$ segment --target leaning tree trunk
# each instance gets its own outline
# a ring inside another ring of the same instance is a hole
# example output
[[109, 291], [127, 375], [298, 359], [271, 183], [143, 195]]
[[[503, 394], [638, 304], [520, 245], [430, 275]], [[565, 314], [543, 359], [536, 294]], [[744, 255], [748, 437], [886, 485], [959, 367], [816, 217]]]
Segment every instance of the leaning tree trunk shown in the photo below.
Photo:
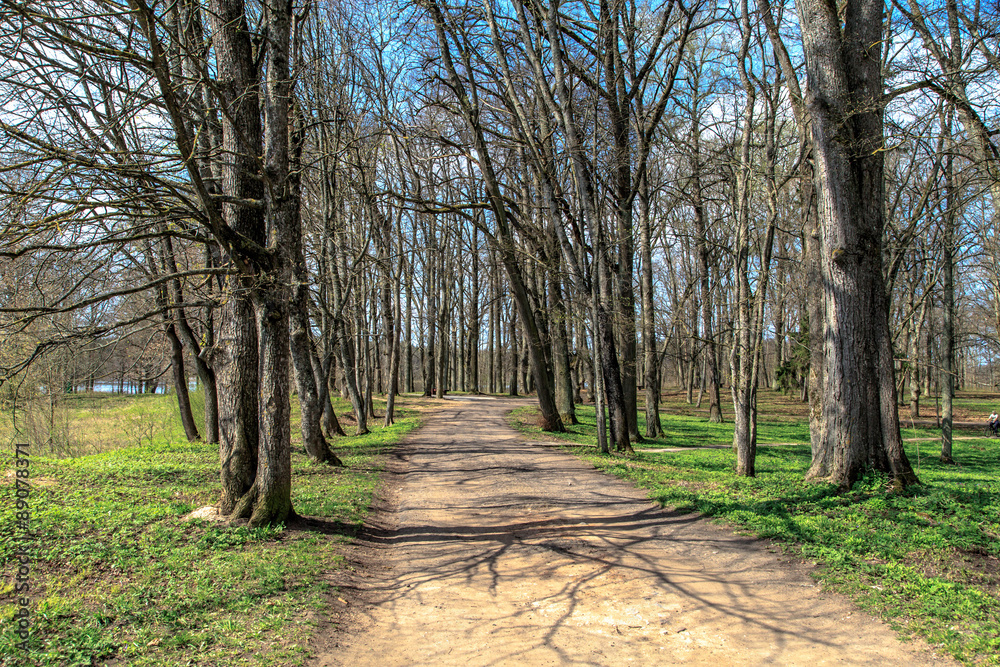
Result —
[[507, 275], [513, 299], [520, 316], [528, 348], [541, 416], [540, 421], [543, 430], [560, 432], [565, 429], [556, 406], [553, 389], [548, 375], [543, 344], [536, 319], [532, 309], [515, 243], [514, 231], [508, 218], [511, 212], [495, 171], [481, 116], [475, 87], [471, 88], [473, 95], [469, 95], [452, 59], [451, 47], [446, 34], [446, 22], [438, 4], [432, 1], [426, 4], [432, 16], [444, 67], [448, 75], [449, 83], [458, 96], [463, 115], [472, 135], [473, 145], [478, 157], [479, 168], [486, 190], [495, 225], [495, 245]]
[[[320, 402], [323, 409], [322, 427], [327, 437], [346, 435], [341, 426], [334, 410], [330, 388], [330, 376], [334, 369], [333, 356], [332, 350], [321, 359], [318, 354], [315, 341], [313, 341], [311, 356], [313, 371]], [[335, 344], [331, 342], [329, 346]], [[324, 342], [324, 347], [328, 346]]]
[[298, 278], [292, 308], [290, 340], [290, 349], [301, 412], [301, 434], [304, 448], [308, 457], [314, 462], [335, 465], [342, 465], [341, 461], [332, 451], [323, 434], [322, 428], [325, 408], [324, 402], [328, 402], [328, 396], [322, 396], [316, 381], [316, 376], [313, 364], [307, 289], [304, 276]]
[[[219, 443], [218, 393], [215, 374], [205, 357], [206, 351], [211, 349], [214, 344], [213, 335], [213, 324], [211, 320], [212, 308], [207, 308], [206, 337], [200, 342], [189, 324], [185, 309], [179, 307], [174, 310], [174, 322], [178, 333], [191, 351], [203, 393], [205, 438], [206, 443]], [[168, 235], [163, 240], [164, 259], [167, 269], [176, 275], [178, 271], [172, 241]], [[173, 279], [172, 284], [172, 299], [178, 304], [185, 302], [180, 279]], [[211, 252], [205, 252], [211, 266], [213, 262]]]
[[[200, 439], [192, 411], [188, 388], [183, 345], [178, 335], [174, 317], [171, 312], [168, 286], [160, 285], [156, 291], [156, 300], [163, 323], [163, 332], [171, 347], [171, 365], [172, 377], [178, 404], [179, 414], [187, 441], [195, 441]], [[168, 273], [172, 270], [176, 275], [176, 267], [171, 268], [172, 262], [167, 259], [166, 244], [161, 244], [161, 253], [158, 262], [154, 255], [152, 245], [147, 243], [144, 249], [148, 266], [155, 277], [162, 273]], [[177, 305], [175, 309], [179, 309], [179, 301], [175, 301]]]
[[165, 333], [171, 345], [171, 363], [173, 379], [181, 419], [187, 441], [193, 441], [201, 440], [198, 431], [192, 412], [187, 383], [187, 376], [185, 371], [183, 347], [172, 322], [165, 325]]
[[356, 435], [362, 435], [368, 433], [365, 404], [357, 382], [357, 356], [352, 336], [346, 330], [346, 322], [342, 319], [335, 325], [338, 332], [338, 347], [345, 383], [349, 398], [354, 409], [357, 424]]

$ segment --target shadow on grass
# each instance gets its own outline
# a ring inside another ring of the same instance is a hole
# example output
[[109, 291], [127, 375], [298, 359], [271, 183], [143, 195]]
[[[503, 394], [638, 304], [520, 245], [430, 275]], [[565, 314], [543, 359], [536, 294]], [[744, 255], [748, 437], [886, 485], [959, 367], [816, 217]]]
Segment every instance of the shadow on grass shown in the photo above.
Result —
[[285, 527], [289, 534], [304, 533], [312, 533], [324, 535], [333, 535], [354, 538], [363, 530], [363, 526], [353, 523], [349, 523], [316, 516], [307, 516], [299, 515], [294, 519], [288, 522]]

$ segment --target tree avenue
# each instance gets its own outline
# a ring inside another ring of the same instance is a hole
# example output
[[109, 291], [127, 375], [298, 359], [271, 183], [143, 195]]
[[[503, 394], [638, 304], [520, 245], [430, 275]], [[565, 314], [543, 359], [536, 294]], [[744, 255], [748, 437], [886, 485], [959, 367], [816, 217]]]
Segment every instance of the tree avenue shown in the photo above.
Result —
[[[664, 391], [680, 391], [707, 421], [732, 420], [736, 475], [755, 476], [758, 389], [777, 388], [809, 404], [813, 478], [848, 487], [872, 470], [886, 475], [897, 488], [918, 482], [900, 439], [900, 400], [915, 420], [940, 398], [943, 423], [942, 461], [962, 460], [951, 439], [955, 389], [997, 386], [994, 358], [1000, 349], [999, 173], [996, 133], [999, 16], [977, 4], [794, 1], [484, 0], [351, 3], [331, 0], [0, 0], [0, 203], [4, 210], [0, 262], [0, 400], [30, 420], [56, 410], [65, 393], [102, 390], [173, 392], [187, 438], [220, 444], [221, 514], [259, 526], [291, 520], [292, 400], [302, 418], [295, 435], [311, 461], [341, 466], [334, 438], [392, 422], [399, 392], [534, 394], [545, 431], [572, 427], [580, 403], [594, 403], [601, 451], [627, 453], [643, 438], [663, 437], [658, 405]], [[336, 415], [331, 396], [350, 400], [350, 414]], [[374, 395], [387, 396], [385, 415], [373, 412]]]

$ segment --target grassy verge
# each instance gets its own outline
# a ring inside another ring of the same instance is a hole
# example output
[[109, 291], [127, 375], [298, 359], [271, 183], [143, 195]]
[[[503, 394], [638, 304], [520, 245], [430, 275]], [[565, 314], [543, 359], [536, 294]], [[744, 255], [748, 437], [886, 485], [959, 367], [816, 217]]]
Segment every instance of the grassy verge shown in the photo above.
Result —
[[[12, 573], [14, 541], [13, 452], [6, 448], [0, 456], [0, 468], [6, 475], [0, 484], [0, 559], [5, 565], [0, 589], [0, 665], [293, 665], [305, 662], [305, 646], [327, 589], [323, 574], [339, 567], [341, 546], [363, 522], [381, 473], [377, 457], [418, 424], [416, 413], [403, 407], [397, 424], [362, 437], [334, 439], [331, 444], [347, 466], [346, 470], [311, 464], [296, 445], [293, 452], [293, 505], [299, 514], [320, 519], [321, 529], [249, 529], [181, 519], [186, 513], [218, 500], [218, 446], [183, 442], [172, 425], [137, 443], [125, 432], [103, 452], [68, 458], [40, 455], [31, 457], [31, 606], [33, 627], [27, 654], [16, 648]], [[144, 423], [158, 423], [160, 411], [169, 412], [171, 397], [139, 397], [148, 411], [144, 415], [129, 399], [89, 397], [100, 413], [91, 421], [83, 404], [71, 419], [79, 421], [81, 434], [98, 428], [95, 423], [122, 423], [134, 412]]]
[[[558, 436], [595, 467], [648, 489], [651, 498], [663, 506], [717, 517], [753, 535], [775, 540], [819, 565], [815, 574], [826, 586], [851, 597], [859, 606], [884, 618], [905, 636], [918, 635], [967, 664], [1000, 665], [1000, 442], [984, 439], [955, 442], [956, 467], [938, 463], [939, 441], [908, 442], [905, 447], [914, 464], [920, 459], [919, 477], [924, 484], [898, 496], [886, 492], [885, 480], [873, 475], [861, 481], [848, 494], [837, 494], [831, 485], [803, 482], [810, 460], [807, 424], [782, 420], [760, 423], [761, 442], [800, 442], [804, 444], [757, 449], [757, 479], [735, 477], [735, 456], [729, 448], [655, 453], [648, 449], [731, 442], [732, 425], [710, 425], [703, 417], [663, 415], [666, 437], [639, 445], [634, 458], [600, 456], [593, 447], [595, 436], [593, 407], [583, 407], [581, 424]], [[535, 408], [521, 408], [510, 415], [512, 425], [527, 433], [538, 434]], [[907, 428], [903, 438], [939, 435], [940, 431]]]

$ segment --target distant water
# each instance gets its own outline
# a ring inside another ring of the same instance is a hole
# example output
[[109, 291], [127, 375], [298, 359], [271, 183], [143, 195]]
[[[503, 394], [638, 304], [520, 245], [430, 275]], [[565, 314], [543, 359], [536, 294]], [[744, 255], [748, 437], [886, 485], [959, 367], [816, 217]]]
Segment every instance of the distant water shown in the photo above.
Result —
[[[97, 393], [119, 393], [120, 386], [118, 383], [102, 382], [98, 382], [94, 384], [93, 391]], [[124, 394], [136, 394], [141, 393], [141, 385], [126, 382], [123, 386]], [[162, 394], [167, 393], [167, 389], [172, 389], [172, 385], [168, 386], [161, 384], [156, 389], [155, 393]], [[76, 391], [81, 392], [88, 391], [88, 386], [85, 384], [76, 385]], [[193, 391], [197, 389], [198, 383], [192, 380], [189, 384], [189, 390]]]

